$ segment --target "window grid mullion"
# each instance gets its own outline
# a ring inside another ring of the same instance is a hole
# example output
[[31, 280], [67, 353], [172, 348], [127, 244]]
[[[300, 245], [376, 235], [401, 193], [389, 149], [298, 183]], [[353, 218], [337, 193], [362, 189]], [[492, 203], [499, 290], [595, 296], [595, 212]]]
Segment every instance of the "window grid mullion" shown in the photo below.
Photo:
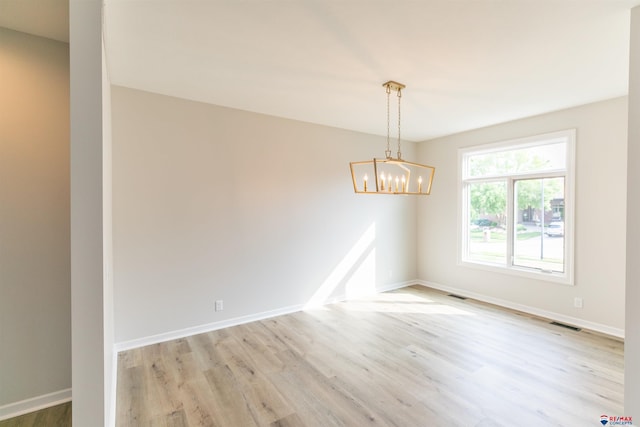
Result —
[[499, 182], [508, 179], [518, 180], [539, 179], [561, 177], [567, 177], [567, 170], [565, 169], [548, 172], [539, 172], [527, 174], [517, 174], [502, 176], [480, 177], [468, 177], [463, 179], [464, 184], [465, 183]]

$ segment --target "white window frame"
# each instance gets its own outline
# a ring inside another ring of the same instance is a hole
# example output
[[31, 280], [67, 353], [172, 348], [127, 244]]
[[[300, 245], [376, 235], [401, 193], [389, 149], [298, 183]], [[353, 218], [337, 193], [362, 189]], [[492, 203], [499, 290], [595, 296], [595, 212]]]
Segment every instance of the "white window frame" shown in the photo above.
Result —
[[[539, 280], [569, 285], [574, 285], [574, 260], [575, 192], [575, 151], [576, 129], [560, 131], [494, 143], [462, 148], [458, 152], [458, 265]], [[530, 178], [550, 178], [553, 177], [565, 177], [565, 196], [564, 263], [564, 272], [551, 272], [513, 265], [514, 233], [514, 193], [514, 181]], [[507, 182], [507, 249], [505, 265], [501, 265], [468, 259], [468, 236], [470, 231], [468, 190], [469, 184], [478, 182], [505, 181]], [[556, 143], [566, 141], [566, 168], [559, 170], [546, 170], [542, 172], [529, 172], [477, 178], [468, 176], [468, 160], [471, 156]]]

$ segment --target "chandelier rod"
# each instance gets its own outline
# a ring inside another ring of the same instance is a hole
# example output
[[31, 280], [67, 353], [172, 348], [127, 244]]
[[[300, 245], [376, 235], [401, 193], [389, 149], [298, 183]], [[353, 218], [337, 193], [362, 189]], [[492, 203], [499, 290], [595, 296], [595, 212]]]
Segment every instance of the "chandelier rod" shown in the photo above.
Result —
[[402, 88], [398, 87], [397, 91], [398, 103], [398, 135], [397, 144], [398, 148], [397, 155], [398, 160], [401, 160], [401, 99], [402, 95], [401, 92]]
[[385, 84], [386, 88], [387, 100], [387, 148], [385, 151], [386, 158], [389, 159], [391, 158], [390, 139], [390, 99], [391, 87], [389, 83]]
[[390, 95], [392, 90], [396, 91], [398, 102], [398, 109], [397, 136], [397, 159], [401, 161], [401, 104], [402, 90], [406, 87], [404, 84], [393, 81], [388, 81], [382, 85], [386, 88], [387, 100], [387, 146], [385, 153], [387, 159], [392, 159], [390, 145]]

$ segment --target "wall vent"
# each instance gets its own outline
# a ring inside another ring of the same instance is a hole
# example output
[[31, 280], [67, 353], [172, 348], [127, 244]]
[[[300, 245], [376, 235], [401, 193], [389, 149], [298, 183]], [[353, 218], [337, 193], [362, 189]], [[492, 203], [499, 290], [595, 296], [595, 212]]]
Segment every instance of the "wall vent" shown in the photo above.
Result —
[[581, 328], [565, 324], [558, 322], [557, 322], [554, 321], [549, 323], [552, 325], [558, 326], [575, 331], [581, 331]]

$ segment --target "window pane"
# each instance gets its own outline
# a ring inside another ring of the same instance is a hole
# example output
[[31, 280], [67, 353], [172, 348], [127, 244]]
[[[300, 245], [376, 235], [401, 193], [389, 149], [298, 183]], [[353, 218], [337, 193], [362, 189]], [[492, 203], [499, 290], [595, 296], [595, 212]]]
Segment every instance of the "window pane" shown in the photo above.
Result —
[[468, 260], [506, 265], [507, 241], [505, 222], [506, 221], [507, 189], [506, 181], [485, 183], [469, 183], [469, 218], [470, 222], [468, 240]]
[[535, 171], [540, 172], [562, 169], [566, 168], [566, 142], [547, 144], [543, 145], [478, 154], [470, 156], [468, 160], [468, 177], [498, 176], [502, 175], [523, 173]]
[[564, 188], [564, 177], [552, 178], [521, 180], [515, 181], [514, 192], [514, 229], [515, 233], [514, 244], [514, 266], [531, 268], [554, 272], [564, 272], [564, 201], [565, 197]]

